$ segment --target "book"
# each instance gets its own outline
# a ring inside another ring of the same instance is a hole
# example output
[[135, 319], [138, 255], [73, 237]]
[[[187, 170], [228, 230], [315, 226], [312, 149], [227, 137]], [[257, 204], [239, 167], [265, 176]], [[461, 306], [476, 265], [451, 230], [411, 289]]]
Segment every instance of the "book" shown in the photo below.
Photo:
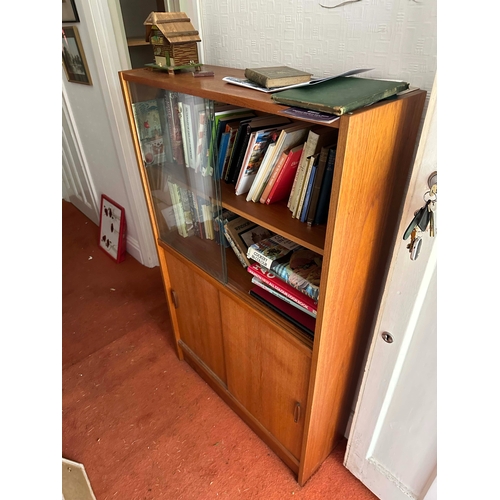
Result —
[[273, 289], [292, 300], [303, 308], [307, 310], [310, 315], [316, 318], [317, 312], [317, 303], [311, 298], [287, 283], [271, 271], [264, 268], [257, 263], [251, 263], [251, 265], [246, 268], [248, 272]]
[[304, 142], [310, 129], [310, 125], [297, 123], [299, 124], [293, 124], [283, 127], [276, 142], [276, 147], [265, 169], [260, 177], [254, 194], [252, 197], [252, 201], [264, 203], [265, 200], [261, 200], [264, 192], [275, 168], [282, 155], [283, 152], [288, 149]]
[[272, 88], [309, 82], [313, 74], [285, 66], [274, 66], [272, 67], [246, 68], [244, 74], [246, 78], [267, 88]]
[[141, 154], [145, 166], [160, 164], [165, 161], [164, 147], [161, 123], [158, 104], [155, 98], [147, 101], [138, 102], [132, 104], [132, 109], [138, 137], [139, 137]]
[[331, 143], [331, 145], [322, 147], [320, 151], [317, 169], [313, 187], [312, 189], [311, 198], [307, 215], [307, 219], [306, 221], [309, 226], [313, 224], [320, 192], [320, 189], [322, 184], [327, 161], [330, 150], [336, 145]]
[[226, 248], [230, 247], [230, 244], [226, 237], [224, 230], [225, 225], [230, 221], [240, 216], [233, 212], [228, 209], [220, 207], [218, 212], [214, 218], [216, 237], [215, 239], [218, 243]]
[[177, 184], [173, 182], [169, 179], [167, 182], [172, 202], [172, 206], [176, 223], [176, 227], [179, 235], [183, 237], [187, 237], [188, 235], [186, 225], [184, 218], [184, 211], [180, 195]]
[[300, 248], [300, 245], [280, 235], [276, 235], [259, 241], [249, 246], [247, 253], [247, 258], [252, 259], [267, 269], [272, 270], [274, 262], [291, 255], [292, 251]]
[[235, 194], [240, 195], [248, 192], [254, 180], [263, 159], [268, 146], [275, 136], [276, 128], [267, 128], [258, 131], [252, 132], [247, 148], [247, 151], [243, 160], [238, 179], [235, 188]]
[[288, 152], [281, 167], [277, 166], [272, 175], [275, 179], [271, 178], [268, 184], [269, 189], [266, 188], [263, 195], [266, 198], [264, 203], [269, 204], [275, 203], [287, 198], [289, 196], [293, 183], [298, 165], [303, 152], [304, 144], [300, 144]]
[[288, 89], [270, 96], [276, 103], [334, 114], [339, 116], [362, 107], [369, 105], [408, 89], [409, 83], [401, 81], [380, 80], [356, 77], [339, 77], [306, 87]]
[[336, 152], [336, 148], [331, 148], [328, 157], [323, 180], [320, 191], [316, 212], [313, 223], [315, 225], [323, 224], [327, 221], [329, 205], [331, 194], [334, 168]]
[[278, 137], [277, 133], [271, 140], [264, 155], [263, 159], [251, 186], [247, 194], [246, 201], [257, 201], [256, 194], [260, 186], [265, 175], [264, 175], [268, 170], [271, 161], [273, 157], [276, 146], [276, 141]]
[[311, 198], [311, 194], [317, 170], [317, 157], [313, 164], [311, 169], [310, 176], [307, 182], [307, 187], [304, 198], [303, 206], [300, 212], [300, 222], [306, 223], [307, 219], [307, 215]]
[[262, 227], [257, 224], [242, 217], [238, 217], [227, 222], [224, 227], [224, 233], [239, 260], [246, 269], [250, 264], [247, 255], [249, 246], [267, 238], [271, 237], [274, 233], [265, 228]]
[[164, 156], [164, 161], [171, 163], [175, 160], [173, 160], [172, 148], [168, 126], [166, 119], [167, 113], [165, 101], [163, 97], [159, 97], [155, 100], [157, 101], [161, 127], [163, 144]]
[[324, 145], [328, 144], [336, 140], [338, 131], [327, 126], [319, 125], [314, 125], [309, 131], [302, 155], [297, 169], [287, 205], [293, 215], [297, 207], [297, 204], [300, 200], [304, 178], [306, 173], [307, 160], [310, 156], [318, 153]]
[[290, 123], [290, 120], [284, 117], [266, 115], [247, 120], [243, 120], [240, 124], [235, 140], [225, 179], [226, 182], [235, 184], [238, 177], [239, 173], [251, 134], [254, 131], [274, 126], [282, 125]]
[[250, 295], [269, 307], [281, 316], [285, 318], [292, 323], [311, 338], [314, 338], [314, 333], [316, 321], [315, 319], [302, 311], [301, 311], [265, 290], [255, 285], [249, 292]]
[[372, 70], [372, 68], [368, 68], [366, 69], [360, 69], [350, 70], [336, 75], [325, 77], [311, 77], [310, 81], [302, 83], [271, 88], [267, 88], [246, 78], [241, 78], [228, 76], [221, 78], [224, 82], [262, 92], [267, 93], [273, 93], [292, 88], [305, 87], [318, 84], [319, 83], [343, 76], [349, 76]]
[[229, 132], [224, 132], [221, 137], [218, 154], [217, 161], [217, 167], [215, 177], [216, 181], [217, 180], [221, 179], [224, 164], [228, 149], [229, 146], [230, 134]]
[[255, 112], [247, 108], [234, 108], [232, 109], [227, 109], [216, 111], [214, 113], [212, 132], [213, 137], [212, 139], [216, 149], [219, 147], [222, 134], [225, 130], [227, 123], [234, 121], [238, 119], [241, 120], [245, 118], [256, 117]]
[[281, 300], [291, 305], [301, 311], [315, 318], [316, 316], [312, 315], [306, 308], [304, 308], [296, 302], [285, 295], [282, 294], [272, 287], [268, 285], [253, 275], [251, 282], [255, 285], [270, 293]]
[[321, 271], [323, 259], [321, 255], [301, 246], [287, 256], [273, 262], [270, 270], [284, 281], [311, 298], [316, 302], [319, 300]]
[[311, 155], [308, 159], [305, 172], [300, 195], [298, 199], [295, 211], [293, 213], [293, 218], [300, 219], [308, 188], [311, 175], [312, 175], [313, 168], [318, 158], [317, 154]]
[[166, 112], [166, 119], [168, 126], [168, 132], [170, 136], [170, 140], [172, 152], [172, 158], [174, 162], [180, 165], [184, 165], [184, 157], [182, 141], [181, 125], [179, 120], [178, 103], [178, 93], [174, 92], [166, 91], [164, 97]]

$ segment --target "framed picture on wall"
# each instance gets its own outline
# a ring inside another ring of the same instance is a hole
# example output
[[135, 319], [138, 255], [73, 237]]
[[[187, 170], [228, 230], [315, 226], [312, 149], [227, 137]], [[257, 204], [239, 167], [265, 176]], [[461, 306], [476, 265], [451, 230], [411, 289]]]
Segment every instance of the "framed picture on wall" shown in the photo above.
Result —
[[119, 263], [125, 259], [126, 241], [126, 226], [125, 211], [122, 207], [105, 195], [103, 194], [101, 198], [100, 229], [100, 235], [99, 244], [100, 248], [114, 260]]
[[92, 81], [78, 31], [77, 26], [64, 26], [62, 29], [62, 63], [65, 70], [68, 81], [81, 84], [92, 85]]
[[62, 22], [80, 22], [74, 0], [62, 0]]

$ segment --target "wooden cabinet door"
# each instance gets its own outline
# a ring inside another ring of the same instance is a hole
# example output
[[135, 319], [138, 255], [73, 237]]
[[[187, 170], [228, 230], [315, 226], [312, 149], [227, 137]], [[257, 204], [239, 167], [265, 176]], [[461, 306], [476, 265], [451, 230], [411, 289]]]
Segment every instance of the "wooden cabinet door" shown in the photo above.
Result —
[[311, 357], [307, 349], [299, 347], [277, 331], [270, 322], [264, 320], [226, 295], [220, 294], [227, 379], [227, 386], [230, 393], [286, 448], [300, 461]]
[[219, 294], [217, 289], [196, 272], [169, 253], [167, 258], [172, 297], [176, 305], [176, 315], [181, 339], [222, 382], [226, 384], [226, 376], [222, 338], [222, 332], [220, 315]]

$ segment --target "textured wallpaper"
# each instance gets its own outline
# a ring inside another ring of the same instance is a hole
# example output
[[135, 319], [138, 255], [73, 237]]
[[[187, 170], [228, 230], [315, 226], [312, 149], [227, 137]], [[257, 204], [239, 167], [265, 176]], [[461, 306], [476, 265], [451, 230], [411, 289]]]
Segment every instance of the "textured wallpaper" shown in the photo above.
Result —
[[431, 90], [436, 70], [437, 37], [436, 0], [355, 0], [334, 8], [324, 8], [340, 4], [341, 0], [201, 0], [199, 4], [205, 63], [240, 68], [279, 65], [287, 65], [310, 72], [317, 76], [325, 76], [356, 68], [375, 68], [365, 76], [375, 78], [400, 79], [426, 90]]

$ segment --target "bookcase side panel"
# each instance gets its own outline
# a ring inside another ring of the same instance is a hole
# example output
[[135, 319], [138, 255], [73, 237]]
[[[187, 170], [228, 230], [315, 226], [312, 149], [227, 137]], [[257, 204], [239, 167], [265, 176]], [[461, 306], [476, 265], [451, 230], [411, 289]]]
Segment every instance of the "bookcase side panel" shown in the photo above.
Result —
[[320, 322], [314, 343], [309, 398], [299, 483], [303, 485], [326, 457], [344, 433], [351, 408], [358, 376], [385, 278], [387, 264], [410, 170], [426, 92], [420, 92], [342, 118], [339, 135], [339, 171], [334, 173], [334, 188], [336, 192], [332, 196], [325, 248], [322, 281], [322, 298], [318, 314]]

